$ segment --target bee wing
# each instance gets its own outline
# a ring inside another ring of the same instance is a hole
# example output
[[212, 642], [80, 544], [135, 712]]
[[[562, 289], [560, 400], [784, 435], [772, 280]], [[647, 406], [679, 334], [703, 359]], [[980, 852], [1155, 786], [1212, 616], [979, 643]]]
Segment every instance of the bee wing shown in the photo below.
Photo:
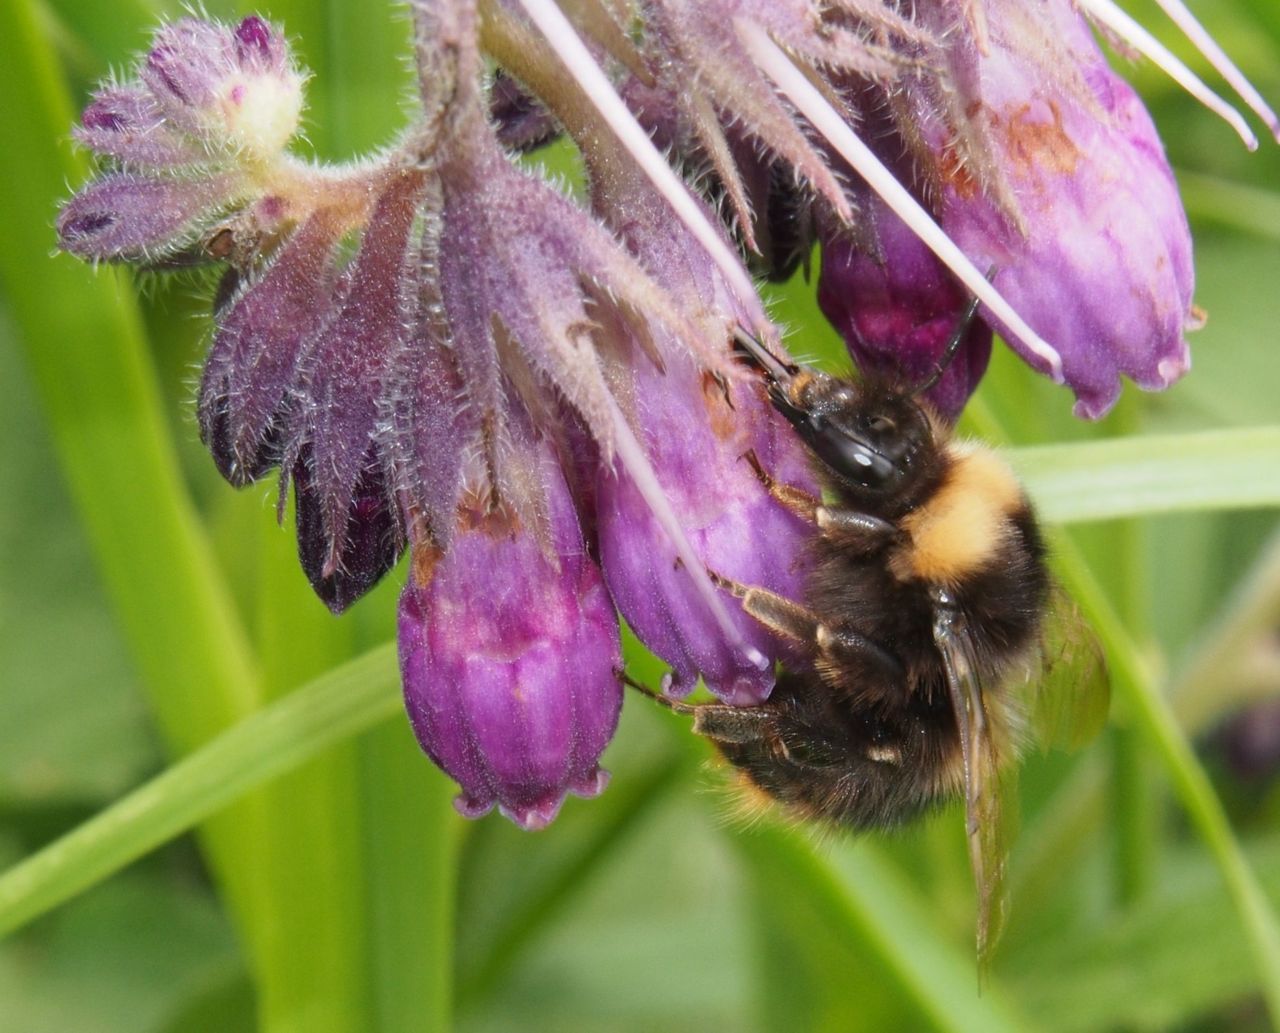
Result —
[[1109, 683], [1103, 651], [1096, 636], [1080, 614], [1074, 602], [1061, 588], [1055, 587], [1049, 610], [1042, 626], [1039, 667], [1029, 694], [1029, 728], [1034, 739], [1042, 748], [1077, 749], [1095, 737], [1106, 723], [1110, 700]]
[[1013, 811], [1007, 799], [1013, 765], [1000, 765], [999, 744], [993, 736], [973, 645], [961, 614], [944, 608], [935, 617], [933, 634], [945, 666], [949, 694], [956, 718], [962, 752], [967, 844], [977, 892], [977, 949], [980, 968], [984, 968], [1002, 930], [1006, 916], [1005, 877], [1008, 838], [1007, 825]]

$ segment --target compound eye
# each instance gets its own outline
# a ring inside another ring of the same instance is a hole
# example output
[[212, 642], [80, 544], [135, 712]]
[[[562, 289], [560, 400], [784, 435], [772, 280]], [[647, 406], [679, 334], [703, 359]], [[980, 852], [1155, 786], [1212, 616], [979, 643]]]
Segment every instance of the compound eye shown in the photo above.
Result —
[[901, 472], [897, 464], [878, 451], [821, 416], [811, 417], [808, 428], [802, 428], [802, 433], [819, 458], [836, 473], [848, 481], [872, 490], [882, 490], [892, 485]]
[[878, 434], [886, 434], [893, 433], [897, 428], [896, 422], [887, 416], [879, 415], [870, 418], [869, 423], [869, 428], [874, 432]]

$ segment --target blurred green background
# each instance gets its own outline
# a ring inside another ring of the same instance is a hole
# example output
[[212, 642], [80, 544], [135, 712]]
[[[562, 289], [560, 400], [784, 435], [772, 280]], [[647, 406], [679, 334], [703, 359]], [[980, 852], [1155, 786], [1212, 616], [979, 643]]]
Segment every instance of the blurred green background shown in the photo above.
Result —
[[[1280, 148], [1268, 140], [1254, 156], [1153, 68], [1129, 71], [1151, 108], [1183, 184], [1198, 243], [1198, 302], [1211, 318], [1193, 340], [1194, 372], [1165, 396], [1127, 395], [1111, 418], [1089, 427], [1071, 419], [1069, 397], [999, 354], [968, 419], [972, 431], [1022, 446], [1150, 436], [1155, 460], [1184, 466], [1193, 486], [1177, 503], [1133, 495], [1130, 520], [1070, 525], [1059, 571], [1100, 627], [1118, 681], [1112, 727], [1077, 755], [1030, 757], [1022, 779], [1022, 829], [1011, 860], [1012, 923], [981, 996], [973, 956], [973, 896], [959, 815], [951, 811], [896, 834], [853, 841], [736, 822], [708, 753], [680, 720], [632, 698], [605, 761], [615, 780], [598, 802], [570, 801], [550, 831], [527, 836], [496, 817], [468, 825], [452, 815], [450, 784], [420, 755], [394, 702], [395, 667], [384, 649], [358, 670], [380, 721], [222, 812], [198, 837], [177, 839], [0, 942], [0, 1033], [241, 1033], [461, 1030], [1245, 1030], [1270, 1028], [1264, 999], [1280, 1003], [1280, 943], [1271, 902], [1280, 897], [1280, 789], [1271, 777], [1244, 779], [1224, 761], [1225, 726], [1250, 703], [1280, 696], [1280, 551], [1274, 508], [1226, 509], [1215, 499], [1234, 477], [1248, 496], [1279, 496]], [[53, 255], [55, 206], [87, 173], [67, 142], [72, 121], [92, 84], [144, 47], [155, 20], [180, 8], [160, 0], [5, 0], [0, 15], [0, 541], [0, 866], [6, 867], [61, 836], [224, 728], [392, 637], [399, 572], [339, 621], [314, 598], [297, 566], [291, 529], [276, 526], [271, 485], [235, 492], [219, 479], [196, 435], [192, 389], [209, 332], [209, 285], [193, 277], [141, 280]], [[310, 70], [308, 144], [323, 159], [349, 158], [389, 141], [403, 125], [412, 85], [404, 11], [377, 0], [280, 0], [261, 6], [210, 1], [209, 14], [230, 18], [258, 10], [285, 25]], [[1267, 97], [1280, 102], [1280, 7], [1211, 0], [1196, 11]], [[813, 353], [839, 354], [802, 277], [773, 292], [774, 309]], [[1151, 3], [1128, 7], [1199, 70], [1203, 68]], [[1047, 492], [1070, 449], [1024, 461]], [[26, 890], [0, 878], [0, 929], [10, 928]], [[1186, 755], [1154, 692], [1170, 700], [1204, 767]], [[1248, 449], [1217, 454], [1211, 433], [1227, 429]], [[633, 649], [633, 674], [652, 683], [661, 670]], [[1125, 486], [1125, 459], [1113, 452], [1110, 471]]]

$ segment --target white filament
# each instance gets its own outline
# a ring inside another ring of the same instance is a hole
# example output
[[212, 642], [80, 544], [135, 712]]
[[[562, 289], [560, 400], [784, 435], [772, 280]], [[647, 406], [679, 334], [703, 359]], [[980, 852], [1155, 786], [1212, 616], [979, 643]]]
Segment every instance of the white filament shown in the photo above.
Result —
[[1239, 112], [1216, 94], [1182, 62], [1144, 28], [1110, 0], [1076, 0], [1078, 6], [1131, 45], [1164, 71], [1198, 101], [1225, 120], [1238, 134], [1249, 150], [1257, 150], [1258, 139]]
[[1241, 98], [1259, 117], [1267, 126], [1276, 140], [1280, 142], [1280, 119], [1250, 82], [1181, 0], [1156, 0], [1159, 5]]
[[720, 270], [733, 291], [745, 305], [755, 294], [754, 285], [740, 261], [706, 217], [686, 186], [657, 149], [598, 65], [570, 22], [553, 0], [519, 0], [521, 5], [618, 139]]
[[760, 671], [769, 667], [769, 660], [746, 641], [739, 627], [730, 616], [719, 592], [711, 581], [703, 562], [689, 541], [651, 464], [611, 394], [608, 400], [613, 426], [615, 452], [622, 467], [632, 479], [654, 516], [662, 527], [694, 585], [695, 590], [706, 604], [727, 642]]
[[755, 62], [815, 128], [888, 205], [986, 307], [1022, 345], [1046, 364], [1050, 376], [1057, 382], [1063, 381], [1061, 354], [1031, 328], [906, 189], [858, 137], [806, 77], [760, 26], [741, 18], [736, 23], [737, 31]]

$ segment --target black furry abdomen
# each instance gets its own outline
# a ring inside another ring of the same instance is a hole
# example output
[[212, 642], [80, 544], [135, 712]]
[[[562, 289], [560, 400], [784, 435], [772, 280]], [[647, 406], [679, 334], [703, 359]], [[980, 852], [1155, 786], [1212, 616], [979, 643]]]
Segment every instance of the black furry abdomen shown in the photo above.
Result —
[[[828, 628], [855, 633], [878, 647], [863, 654], [817, 657], [812, 668], [784, 672], [767, 704], [769, 734], [746, 742], [719, 742], [720, 751], [756, 786], [797, 814], [859, 830], [897, 825], [954, 796], [961, 788], [963, 773], [959, 733], [942, 656], [934, 639], [936, 598], [929, 583], [895, 576], [888, 549], [873, 551], [834, 548], [829, 540], [815, 558], [805, 604]], [[981, 679], [993, 735], [1009, 741], [1019, 701], [1004, 698], [1009, 666], [1034, 645], [1048, 592], [1043, 545], [1031, 511], [1025, 505], [1007, 516], [1000, 547], [983, 567], [947, 590], [962, 618]]]

